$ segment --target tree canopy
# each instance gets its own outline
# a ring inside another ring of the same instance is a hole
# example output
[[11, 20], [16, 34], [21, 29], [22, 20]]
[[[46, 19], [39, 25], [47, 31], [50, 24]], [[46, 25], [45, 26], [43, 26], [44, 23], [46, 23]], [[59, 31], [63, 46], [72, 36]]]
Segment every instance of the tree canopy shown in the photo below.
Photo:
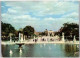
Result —
[[24, 35], [25, 35], [29, 36], [34, 35], [34, 28], [30, 26], [26, 26], [23, 30]]
[[10, 32], [11, 33], [14, 33], [15, 32], [15, 28], [10, 24], [9, 23], [5, 23], [1, 22], [1, 27], [2, 35], [4, 35], [8, 36]]
[[65, 23], [64, 22], [63, 27], [60, 28], [59, 34], [62, 35], [62, 32], [64, 32], [65, 36], [71, 36], [71, 34], [73, 38], [75, 34], [76, 37], [79, 37], [79, 25], [75, 23]]

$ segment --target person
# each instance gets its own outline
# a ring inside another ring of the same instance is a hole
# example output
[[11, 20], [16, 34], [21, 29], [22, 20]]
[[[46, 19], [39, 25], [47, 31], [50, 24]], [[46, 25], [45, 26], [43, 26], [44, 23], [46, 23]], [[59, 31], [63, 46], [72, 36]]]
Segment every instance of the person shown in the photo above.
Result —
[[33, 40], [34, 42], [34, 39]]
[[52, 38], [49, 40], [52, 41]]
[[35, 43], [37, 40], [38, 39], [35, 39]]
[[44, 37], [43, 40], [44, 42]]

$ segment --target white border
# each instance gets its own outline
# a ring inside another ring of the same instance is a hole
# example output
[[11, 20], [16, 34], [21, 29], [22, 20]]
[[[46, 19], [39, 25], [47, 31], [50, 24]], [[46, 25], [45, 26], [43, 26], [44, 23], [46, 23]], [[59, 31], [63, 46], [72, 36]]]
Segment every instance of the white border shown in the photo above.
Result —
[[2, 53], [1, 52], [1, 0], [0, 3], [0, 58]]
[[74, 1], [72, 2], [76, 1], [80, 1], [80, 0], [0, 0], [1, 1], [57, 1], [55, 2], [60, 1]]

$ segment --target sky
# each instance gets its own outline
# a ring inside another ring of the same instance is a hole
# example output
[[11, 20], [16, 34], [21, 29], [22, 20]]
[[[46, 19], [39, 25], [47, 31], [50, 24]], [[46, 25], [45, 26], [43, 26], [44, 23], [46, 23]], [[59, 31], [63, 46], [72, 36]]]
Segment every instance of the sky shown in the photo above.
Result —
[[78, 13], [79, 15], [78, 9], [79, 11], [79, 3], [75, 1], [73, 2], [71, 2], [67, 1], [69, 2], [65, 2], [59, 1], [60, 2], [56, 1], [34, 1], [36, 2], [32, 1], [19, 1], [15, 2], [17, 1], [12, 2], [8, 1], [9, 2], [5, 1], [7, 2], [3, 1], [5, 2], [1, 2], [1, 13], [2, 19], [1, 21], [5, 23], [9, 23], [17, 30], [21, 29], [19, 28], [24, 28], [24, 27], [29, 25], [30, 26], [34, 27], [34, 28], [37, 32], [41, 32], [45, 30], [46, 29], [50, 30], [57, 31], [63, 26], [63, 24], [68, 22], [71, 23], [77, 23], [78, 25], [79, 21], [79, 17]]

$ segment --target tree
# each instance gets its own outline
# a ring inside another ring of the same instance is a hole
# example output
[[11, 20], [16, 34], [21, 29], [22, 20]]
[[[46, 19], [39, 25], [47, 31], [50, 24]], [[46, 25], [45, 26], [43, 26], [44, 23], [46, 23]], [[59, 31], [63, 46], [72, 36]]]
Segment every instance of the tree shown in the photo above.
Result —
[[10, 32], [11, 33], [14, 33], [15, 32], [15, 28], [10, 24], [1, 22], [1, 27], [2, 35], [8, 36]]
[[[63, 27], [61, 27], [59, 32], [60, 34], [60, 36], [62, 36], [62, 32], [64, 32], [65, 36], [71, 36], [72, 34], [72, 40], [75, 34], [76, 37], [80, 37], [79, 36], [79, 25], [75, 23], [65, 23], [64, 22]], [[80, 38], [78, 38], [78, 39], [79, 39]]]
[[30, 35], [30, 38], [33, 34], [34, 36], [34, 28], [30, 26], [26, 26], [23, 30], [24, 35], [27, 35], [28, 39]]
[[41, 32], [41, 33], [38, 34], [42, 36], [46, 35], [45, 32]]
[[15, 36], [18, 37], [19, 36], [18, 32], [20, 31], [15, 30]]

